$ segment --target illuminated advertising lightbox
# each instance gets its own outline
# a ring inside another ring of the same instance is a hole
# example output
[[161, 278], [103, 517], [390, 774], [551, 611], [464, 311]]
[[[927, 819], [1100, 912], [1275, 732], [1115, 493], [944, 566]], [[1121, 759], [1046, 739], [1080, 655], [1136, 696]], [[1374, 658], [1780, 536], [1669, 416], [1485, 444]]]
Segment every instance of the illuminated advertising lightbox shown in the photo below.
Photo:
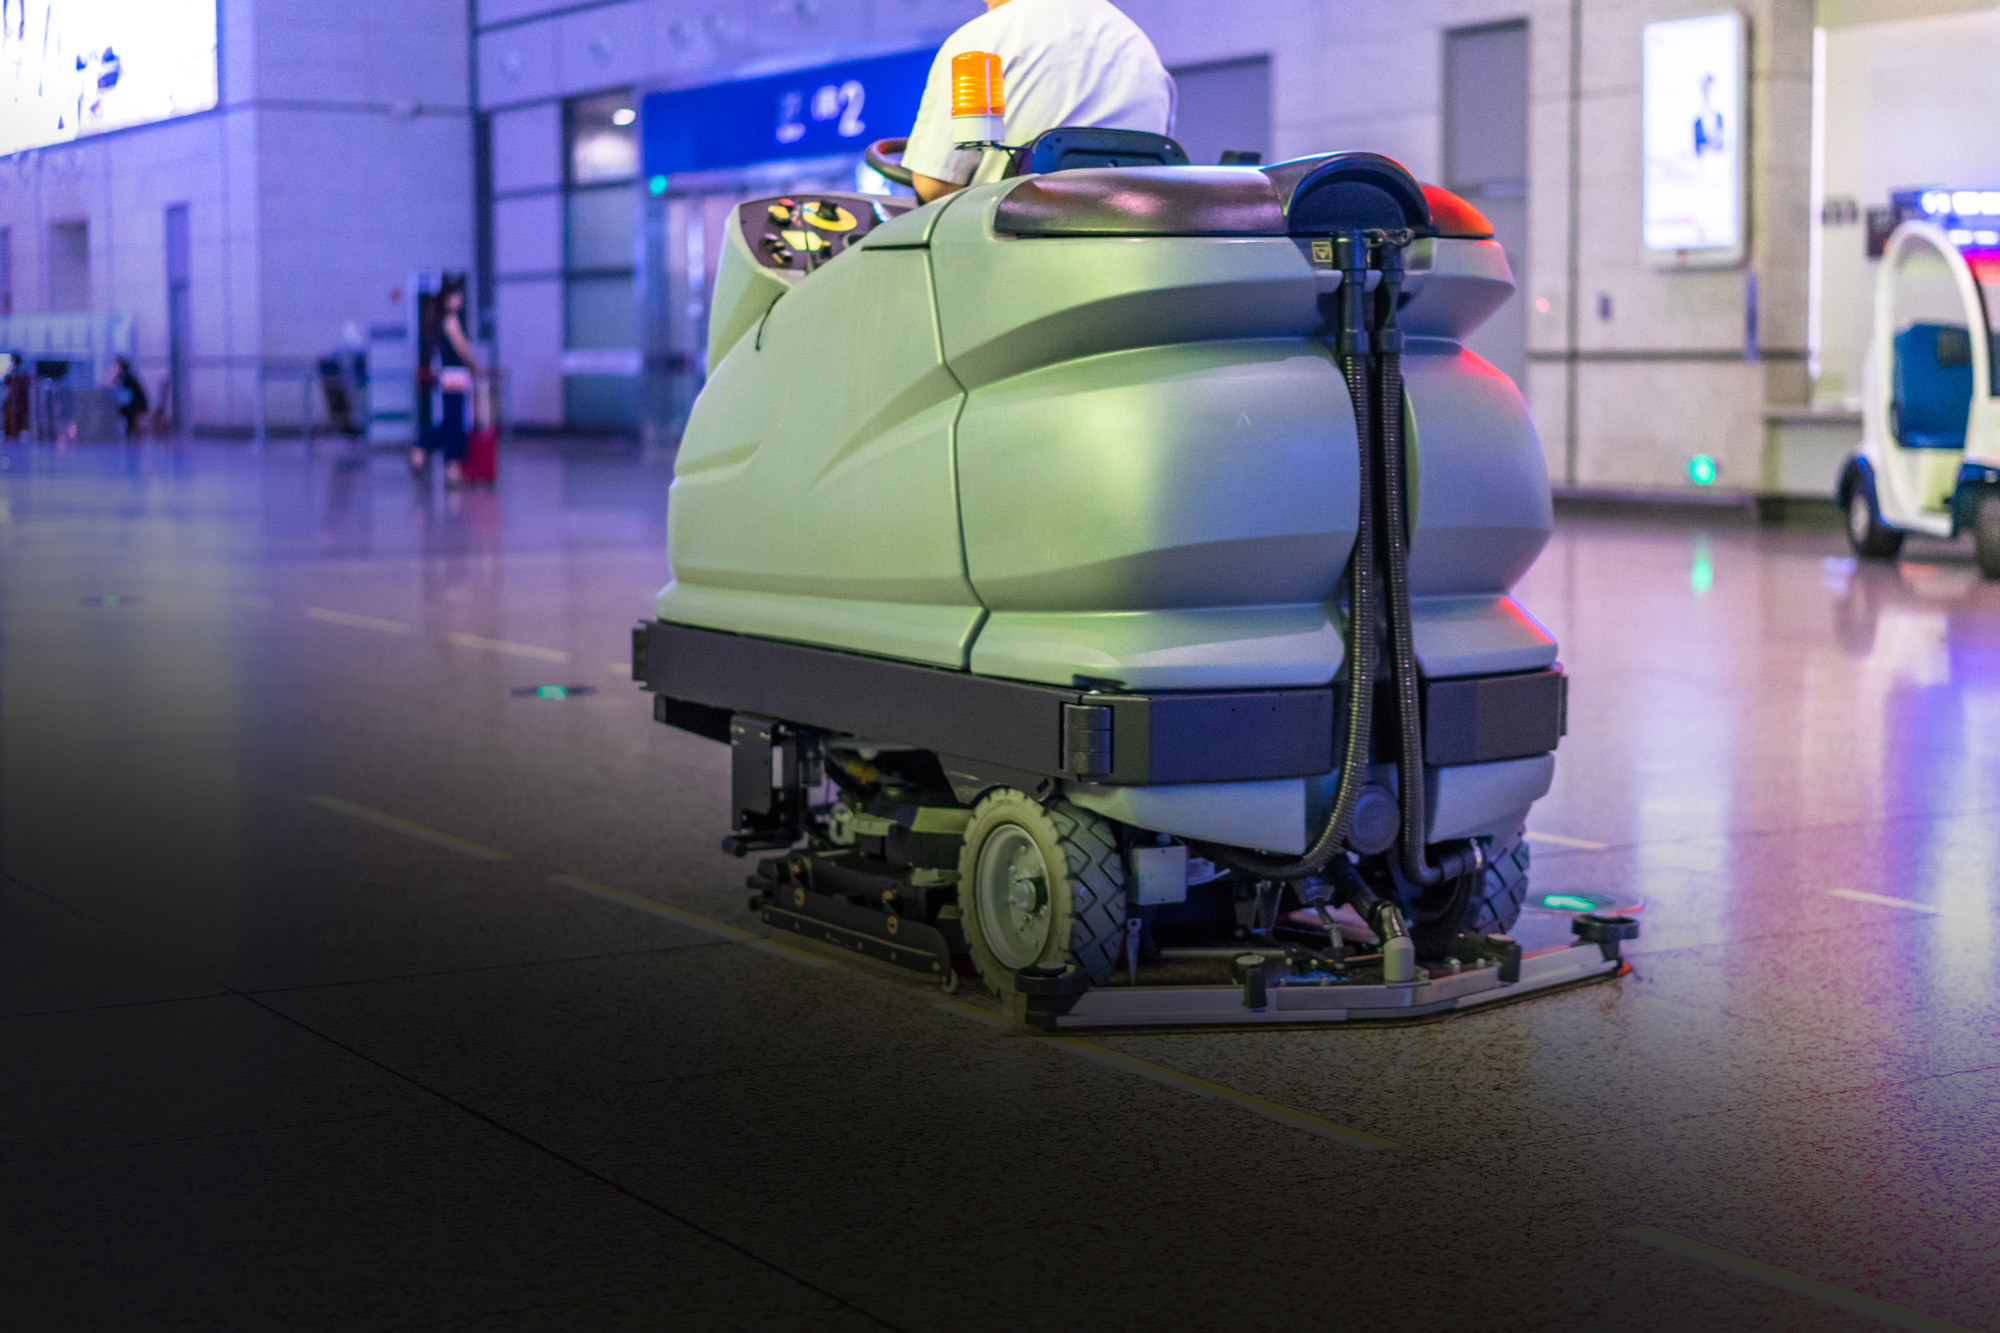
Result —
[[214, 108], [218, 99], [217, 0], [4, 0], [4, 25], [0, 25], [0, 155]]
[[1744, 211], [1747, 140], [1744, 111], [1745, 24], [1741, 14], [1731, 12], [1646, 24], [1642, 39], [1643, 242], [1645, 249], [1668, 262], [1733, 263], [1743, 258], [1746, 229]]

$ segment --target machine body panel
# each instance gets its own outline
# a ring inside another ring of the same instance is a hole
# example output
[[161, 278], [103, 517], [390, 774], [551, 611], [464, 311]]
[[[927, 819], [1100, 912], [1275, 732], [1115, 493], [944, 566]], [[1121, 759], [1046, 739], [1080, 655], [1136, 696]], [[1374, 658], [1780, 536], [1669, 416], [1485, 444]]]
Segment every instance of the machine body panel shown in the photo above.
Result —
[[[657, 613], [667, 619], [758, 632], [794, 615], [849, 648], [963, 667], [966, 635], [981, 611], [963, 570], [951, 437], [962, 394], [938, 355], [928, 263], [922, 250], [856, 250], [836, 256], [770, 310], [754, 337], [741, 338], [725, 357], [697, 402], [679, 457], [670, 502], [670, 549], [676, 581], [660, 593]], [[753, 593], [733, 619], [731, 598], [715, 594]], [[772, 366], [810, 366], [810, 374], [770, 374]], [[852, 602], [869, 605], [866, 615], [842, 614]], [[788, 516], [782, 525], [763, 521], [774, 512]]]
[[1324, 352], [1298, 339], [1169, 344], [1064, 361], [982, 386], [970, 393], [957, 433], [966, 563], [974, 589], [993, 615], [974, 652], [975, 669], [1065, 683], [1079, 673], [1122, 680], [1136, 689], [1325, 684], [1338, 671], [1341, 649], [1327, 612], [1354, 540], [1354, 417], [1342, 382]]

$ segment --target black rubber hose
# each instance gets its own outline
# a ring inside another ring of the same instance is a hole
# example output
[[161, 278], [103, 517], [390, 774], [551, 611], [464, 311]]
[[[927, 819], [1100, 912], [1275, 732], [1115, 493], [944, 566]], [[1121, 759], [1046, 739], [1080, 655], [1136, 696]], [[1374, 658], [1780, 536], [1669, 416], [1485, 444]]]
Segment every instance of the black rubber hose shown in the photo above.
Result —
[[1382, 444], [1380, 496], [1392, 671], [1398, 730], [1398, 790], [1400, 811], [1399, 858], [1404, 877], [1417, 887], [1429, 888], [1483, 867], [1480, 845], [1472, 840], [1446, 855], [1438, 867], [1428, 863], [1425, 840], [1427, 814], [1418, 671], [1414, 648], [1409, 579], [1407, 465], [1404, 441], [1404, 389], [1400, 363], [1401, 337], [1395, 316], [1402, 280], [1400, 248], [1385, 245], [1380, 288], [1378, 407]]
[[1365, 321], [1366, 244], [1358, 234], [1337, 239], [1345, 273], [1337, 294], [1340, 312], [1334, 341], [1353, 406], [1357, 438], [1357, 502], [1356, 531], [1348, 568], [1349, 598], [1344, 650], [1349, 684], [1335, 795], [1323, 825], [1302, 856], [1290, 861], [1268, 859], [1239, 849], [1219, 849], [1219, 861], [1227, 867], [1265, 880], [1296, 880], [1316, 875], [1341, 854], [1366, 777], [1373, 720], [1374, 675], [1377, 654], [1373, 460], [1374, 427], [1369, 366], [1371, 344]]
[[1374, 893], [1360, 875], [1353, 863], [1343, 856], [1329, 863], [1329, 877], [1333, 883], [1335, 903], [1352, 907], [1367, 926], [1377, 934], [1378, 939], [1387, 940], [1388, 928], [1382, 919], [1382, 909], [1392, 904]]

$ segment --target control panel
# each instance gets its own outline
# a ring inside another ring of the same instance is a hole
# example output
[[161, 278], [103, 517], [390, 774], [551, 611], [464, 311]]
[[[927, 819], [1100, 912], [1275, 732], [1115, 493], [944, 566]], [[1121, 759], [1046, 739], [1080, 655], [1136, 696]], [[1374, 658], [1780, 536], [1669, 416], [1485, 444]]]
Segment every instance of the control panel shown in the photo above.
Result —
[[737, 216], [747, 245], [762, 267], [808, 273], [869, 233], [873, 228], [916, 206], [914, 200], [854, 194], [813, 194], [755, 200], [739, 206]]

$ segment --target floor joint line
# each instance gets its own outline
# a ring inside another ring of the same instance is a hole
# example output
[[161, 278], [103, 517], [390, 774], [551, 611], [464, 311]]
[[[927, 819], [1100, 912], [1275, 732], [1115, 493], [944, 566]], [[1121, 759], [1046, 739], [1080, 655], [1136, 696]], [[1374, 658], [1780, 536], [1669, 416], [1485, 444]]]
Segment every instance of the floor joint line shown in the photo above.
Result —
[[792, 1272], [754, 1250], [691, 1219], [463, 1101], [263, 1001], [256, 996], [231, 987], [232, 993], [299, 1029], [400, 1080], [490, 1128], [719, 1245], [884, 1328], [900, 1333], [907, 1331], [846, 1298]]

